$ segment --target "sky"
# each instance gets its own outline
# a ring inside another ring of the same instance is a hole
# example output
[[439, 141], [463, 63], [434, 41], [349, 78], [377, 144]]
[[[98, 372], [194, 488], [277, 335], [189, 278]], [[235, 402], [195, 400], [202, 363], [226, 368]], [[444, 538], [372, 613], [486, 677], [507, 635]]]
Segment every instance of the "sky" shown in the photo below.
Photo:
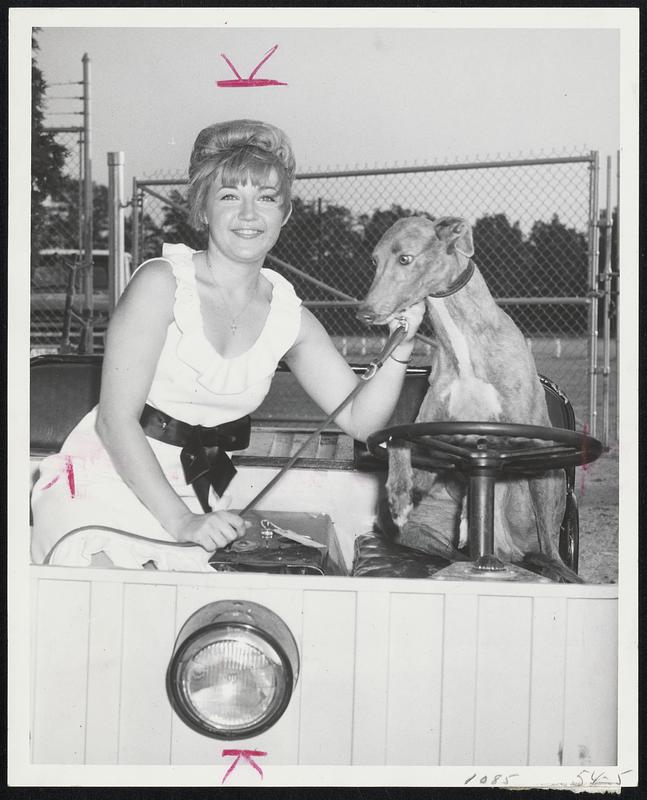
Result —
[[[293, 142], [299, 171], [371, 167], [534, 156], [583, 154], [593, 149], [614, 157], [620, 145], [620, 32], [612, 27], [580, 27], [543, 27], [560, 23], [552, 17], [539, 17], [539, 27], [451, 27], [432, 13], [399, 17], [397, 26], [385, 25], [376, 9], [361, 16], [375, 27], [349, 27], [356, 16], [337, 15], [331, 27], [289, 27], [289, 17], [278, 17], [278, 26], [254, 26], [255, 16], [244, 16], [246, 27], [224, 24], [214, 11], [196, 20], [183, 13], [174, 18], [160, 13], [159, 20], [171, 27], [148, 27], [159, 15], [136, 15], [124, 8], [117, 27], [95, 24], [103, 18], [90, 12], [82, 16], [83, 26], [61, 24], [62, 16], [46, 16], [39, 35], [38, 63], [48, 84], [82, 79], [82, 55], [90, 57], [93, 172], [96, 181], [107, 184], [107, 151], [124, 151], [126, 186], [134, 176], [185, 175], [191, 147], [199, 129], [216, 121], [245, 117], [266, 120], [283, 128]], [[255, 76], [285, 82], [285, 86], [219, 88], [215, 82], [235, 77], [220, 53], [225, 53], [245, 78], [274, 44], [279, 46]], [[49, 111], [80, 109], [75, 101], [50, 100]], [[66, 125], [79, 118], [49, 114], [49, 125]], [[77, 87], [50, 87], [49, 96], [72, 94]], [[510, 24], [511, 16], [504, 14], [486, 21]], [[470, 17], [457, 15], [454, 25], [474, 24]]]

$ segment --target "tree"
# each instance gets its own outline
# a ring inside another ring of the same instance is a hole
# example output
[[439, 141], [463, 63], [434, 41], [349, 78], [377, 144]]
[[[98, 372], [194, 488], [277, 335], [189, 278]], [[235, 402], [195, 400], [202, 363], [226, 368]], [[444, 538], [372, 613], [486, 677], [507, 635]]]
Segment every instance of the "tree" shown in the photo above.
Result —
[[[63, 175], [54, 195], [47, 198], [41, 209], [41, 240], [47, 248], [74, 248], [78, 239], [80, 212], [80, 202], [83, 202], [79, 195], [80, 187], [78, 179]], [[92, 206], [93, 222], [93, 249], [106, 249], [108, 240], [108, 189], [105, 185], [93, 183], [93, 202]]]
[[[207, 234], [205, 230], [200, 231], [193, 228], [188, 222], [188, 206], [186, 198], [175, 188], [168, 196], [170, 204], [165, 206], [161, 231], [164, 242], [183, 243], [194, 249], [202, 249], [206, 247]], [[155, 255], [159, 255], [158, 251]]]
[[533, 224], [528, 241], [532, 267], [529, 277], [529, 287], [533, 296], [582, 296], [587, 283], [588, 262], [587, 251], [587, 239], [583, 233], [565, 226], [555, 213], [550, 222], [537, 221]]
[[[588, 248], [586, 235], [563, 224], [556, 213], [549, 222], [537, 221], [533, 224], [528, 240], [528, 290], [530, 296], [543, 297], [582, 297], [586, 295], [588, 264]], [[537, 327], [551, 334], [581, 335], [586, 329], [587, 308], [582, 305], [562, 305], [548, 305], [537, 311]]]
[[38, 264], [39, 251], [43, 247], [44, 221], [46, 214], [45, 202], [49, 198], [57, 194], [64, 182], [63, 169], [68, 150], [55, 140], [55, 135], [44, 128], [44, 108], [46, 85], [43, 75], [36, 61], [36, 53], [39, 48], [36, 36], [38, 29], [34, 28], [32, 39], [32, 64], [31, 87], [32, 92], [31, 145], [31, 170], [32, 174], [31, 199], [31, 257], [32, 271]]
[[494, 297], [513, 296], [528, 296], [526, 280], [526, 247], [522, 231], [518, 222], [511, 224], [505, 214], [499, 213], [478, 218], [473, 227], [473, 236], [475, 251], [474, 259], [485, 279], [491, 292]]

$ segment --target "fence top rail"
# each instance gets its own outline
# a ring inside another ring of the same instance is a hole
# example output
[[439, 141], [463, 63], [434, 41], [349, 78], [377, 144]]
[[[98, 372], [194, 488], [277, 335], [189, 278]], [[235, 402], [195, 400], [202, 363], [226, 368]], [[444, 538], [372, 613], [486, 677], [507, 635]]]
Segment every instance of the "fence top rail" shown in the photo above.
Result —
[[76, 133], [83, 132], [83, 127], [73, 126], [61, 127], [55, 126], [57, 127], [45, 127], [44, 130], [50, 133]]
[[295, 180], [303, 179], [351, 177], [393, 174], [418, 173], [453, 171], [475, 169], [487, 169], [501, 167], [528, 166], [574, 163], [591, 163], [595, 160], [593, 153], [581, 156], [555, 157], [546, 158], [506, 160], [475, 162], [469, 162], [445, 164], [402, 167], [394, 167], [299, 173], [295, 176]]
[[167, 179], [144, 179], [134, 178], [134, 183], [137, 187], [145, 189], [149, 186], [185, 185], [188, 181], [188, 176], [187, 178]]
[[[295, 180], [401, 174], [484, 169], [503, 167], [532, 166], [583, 163], [593, 163], [595, 159], [595, 151], [585, 155], [578, 156], [548, 157], [532, 159], [513, 159], [505, 160], [428, 165], [341, 170], [297, 173]], [[147, 179], [134, 178], [134, 183], [144, 189], [148, 186], [175, 185], [185, 185], [189, 178]]]

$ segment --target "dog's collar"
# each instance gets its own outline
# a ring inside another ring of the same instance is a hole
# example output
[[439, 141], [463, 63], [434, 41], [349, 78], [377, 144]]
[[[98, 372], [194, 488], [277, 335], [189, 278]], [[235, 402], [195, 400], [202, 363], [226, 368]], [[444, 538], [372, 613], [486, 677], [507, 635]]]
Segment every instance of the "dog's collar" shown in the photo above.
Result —
[[470, 259], [466, 268], [450, 286], [444, 291], [436, 293], [430, 293], [426, 296], [433, 298], [443, 298], [454, 294], [464, 287], [470, 280], [474, 272], [475, 267], [474, 262]]

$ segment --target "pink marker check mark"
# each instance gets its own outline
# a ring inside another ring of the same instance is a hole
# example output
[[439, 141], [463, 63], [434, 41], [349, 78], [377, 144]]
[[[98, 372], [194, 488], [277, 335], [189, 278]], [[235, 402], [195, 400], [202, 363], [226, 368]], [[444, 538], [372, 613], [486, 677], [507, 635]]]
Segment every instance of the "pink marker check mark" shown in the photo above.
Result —
[[238, 72], [235, 67], [226, 54], [221, 53], [222, 58], [224, 59], [236, 77], [236, 79], [224, 80], [216, 81], [216, 85], [223, 88], [244, 87], [257, 87], [277, 85], [285, 86], [287, 83], [271, 79], [263, 79], [254, 77], [264, 63], [268, 60], [278, 47], [278, 43], [268, 51], [247, 78], [243, 78]]
[[230, 765], [222, 779], [221, 784], [223, 784], [227, 778], [236, 767], [241, 759], [241, 758], [257, 771], [262, 779], [263, 773], [261, 768], [254, 760], [255, 757], [267, 756], [267, 752], [258, 750], [236, 749], [225, 749], [221, 752], [223, 757], [231, 756], [235, 756], [235, 760]]

